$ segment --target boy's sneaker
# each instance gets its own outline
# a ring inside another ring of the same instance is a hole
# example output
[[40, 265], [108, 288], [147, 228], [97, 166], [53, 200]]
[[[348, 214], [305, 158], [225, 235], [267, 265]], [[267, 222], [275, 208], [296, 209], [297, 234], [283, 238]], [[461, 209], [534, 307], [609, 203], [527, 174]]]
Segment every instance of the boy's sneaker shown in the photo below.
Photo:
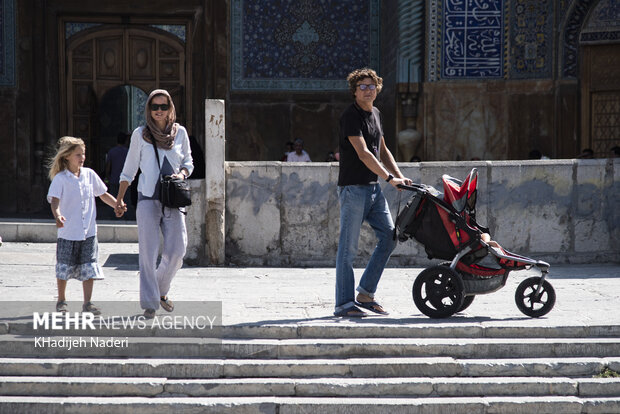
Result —
[[84, 303], [82, 308], [83, 312], [88, 312], [93, 314], [94, 315], [100, 315], [101, 313], [100, 309], [97, 307], [91, 302]]

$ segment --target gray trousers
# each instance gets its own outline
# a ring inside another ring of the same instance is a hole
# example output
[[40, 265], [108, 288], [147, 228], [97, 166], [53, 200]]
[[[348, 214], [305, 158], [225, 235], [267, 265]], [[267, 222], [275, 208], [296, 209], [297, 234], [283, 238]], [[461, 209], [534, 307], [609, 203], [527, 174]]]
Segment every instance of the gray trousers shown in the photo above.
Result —
[[[139, 252], [140, 287], [140, 301], [142, 309], [158, 309], [160, 305], [160, 296], [164, 296], [168, 293], [172, 279], [183, 264], [183, 258], [185, 254], [187, 245], [187, 233], [184, 215], [177, 209], [165, 208], [162, 215], [161, 203], [157, 200], [147, 200], [139, 200], [137, 207], [136, 215], [138, 230]], [[160, 228], [163, 235], [163, 246], [160, 264], [156, 268], [160, 239]]]

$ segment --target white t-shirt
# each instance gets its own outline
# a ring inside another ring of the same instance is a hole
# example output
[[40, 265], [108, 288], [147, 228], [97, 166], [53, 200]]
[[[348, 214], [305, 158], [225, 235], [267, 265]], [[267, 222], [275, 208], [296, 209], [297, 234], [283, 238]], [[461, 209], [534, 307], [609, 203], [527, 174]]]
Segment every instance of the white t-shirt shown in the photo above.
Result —
[[51, 182], [47, 196], [49, 204], [54, 196], [60, 200], [59, 206], [61, 215], [65, 217], [64, 227], [58, 229], [58, 238], [75, 241], [83, 240], [96, 235], [96, 211], [95, 198], [104, 194], [108, 189], [98, 175], [90, 168], [82, 167], [79, 178], [68, 170], [64, 170], [58, 173]]
[[308, 154], [305, 150], [302, 150], [302, 154], [300, 155], [296, 155], [298, 154], [294, 151], [290, 152], [287, 156], [287, 162], [311, 162], [311, 160]]

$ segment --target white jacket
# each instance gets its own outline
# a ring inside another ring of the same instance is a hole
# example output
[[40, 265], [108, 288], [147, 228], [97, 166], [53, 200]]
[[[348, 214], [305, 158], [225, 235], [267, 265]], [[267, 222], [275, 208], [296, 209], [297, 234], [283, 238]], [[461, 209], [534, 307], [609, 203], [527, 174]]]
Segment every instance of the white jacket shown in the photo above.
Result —
[[143, 126], [135, 129], [132, 135], [129, 149], [119, 181], [126, 181], [131, 183], [135, 177], [139, 167], [142, 173], [138, 183], [138, 191], [147, 197], [152, 197], [154, 193], [156, 185], [159, 179], [160, 168], [165, 156], [168, 160], [175, 173], [179, 173], [181, 168], [186, 168], [191, 176], [193, 169], [193, 163], [190, 146], [189, 138], [186, 130], [183, 126], [179, 126], [174, 142], [173, 148], [169, 150], [164, 150], [158, 147], [160, 166], [157, 165], [157, 159], [155, 155], [153, 145], [145, 141], [142, 136]]

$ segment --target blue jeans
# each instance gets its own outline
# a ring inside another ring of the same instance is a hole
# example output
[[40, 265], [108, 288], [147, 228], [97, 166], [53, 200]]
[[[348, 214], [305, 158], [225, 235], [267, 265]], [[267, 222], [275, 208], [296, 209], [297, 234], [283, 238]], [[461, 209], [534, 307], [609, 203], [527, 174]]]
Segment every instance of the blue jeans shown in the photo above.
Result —
[[372, 227], [378, 239], [378, 242], [362, 276], [357, 291], [374, 298], [378, 283], [389, 258], [397, 243], [393, 236], [394, 226], [387, 202], [378, 183], [369, 185], [351, 185], [338, 187], [340, 207], [340, 232], [336, 264], [336, 313], [354, 305], [354, 280], [353, 263], [357, 255], [359, 237], [362, 224], [364, 220]]

